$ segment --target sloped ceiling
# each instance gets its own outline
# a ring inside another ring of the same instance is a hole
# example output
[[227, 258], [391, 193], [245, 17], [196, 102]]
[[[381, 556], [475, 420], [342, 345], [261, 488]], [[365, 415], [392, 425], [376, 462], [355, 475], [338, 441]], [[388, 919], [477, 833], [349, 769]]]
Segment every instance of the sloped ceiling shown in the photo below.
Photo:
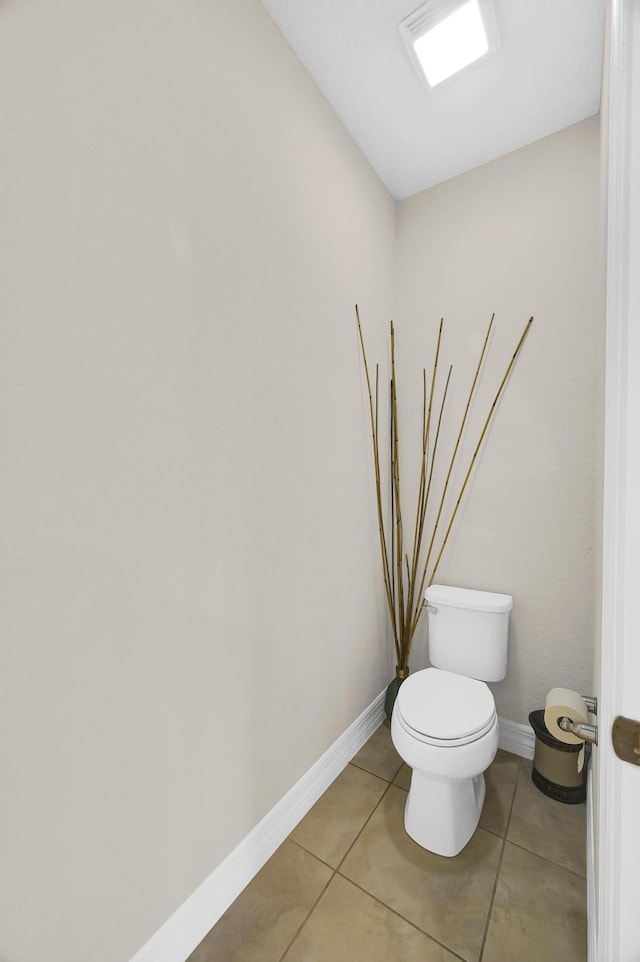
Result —
[[600, 96], [605, 0], [494, 0], [501, 45], [499, 49], [441, 86], [427, 91], [411, 66], [397, 25], [420, 5], [420, 0], [261, 0], [394, 198], [404, 198], [598, 113]]

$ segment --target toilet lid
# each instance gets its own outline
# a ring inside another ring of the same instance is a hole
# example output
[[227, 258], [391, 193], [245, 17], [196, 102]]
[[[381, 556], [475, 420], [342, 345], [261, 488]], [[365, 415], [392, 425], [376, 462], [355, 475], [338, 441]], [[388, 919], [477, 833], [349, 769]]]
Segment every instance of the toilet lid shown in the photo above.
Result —
[[469, 740], [491, 727], [495, 714], [495, 705], [492, 693], [484, 682], [435, 668], [428, 668], [409, 676], [400, 687], [396, 705], [405, 725], [420, 735], [439, 740]]

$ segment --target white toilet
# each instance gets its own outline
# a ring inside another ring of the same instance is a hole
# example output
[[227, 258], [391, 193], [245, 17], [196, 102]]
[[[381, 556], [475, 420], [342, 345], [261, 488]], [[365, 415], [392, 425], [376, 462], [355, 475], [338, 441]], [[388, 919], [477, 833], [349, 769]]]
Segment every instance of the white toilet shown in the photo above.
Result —
[[466, 845], [477, 827], [485, 795], [484, 773], [495, 757], [498, 745], [498, 722], [493, 695], [485, 682], [502, 680], [506, 674], [509, 613], [513, 603], [510, 595], [432, 584], [425, 593], [428, 614], [429, 656], [432, 667], [413, 673], [400, 687], [392, 715], [391, 734], [396, 750], [413, 772], [404, 818], [405, 830], [419, 845], [439, 855], [454, 856]]

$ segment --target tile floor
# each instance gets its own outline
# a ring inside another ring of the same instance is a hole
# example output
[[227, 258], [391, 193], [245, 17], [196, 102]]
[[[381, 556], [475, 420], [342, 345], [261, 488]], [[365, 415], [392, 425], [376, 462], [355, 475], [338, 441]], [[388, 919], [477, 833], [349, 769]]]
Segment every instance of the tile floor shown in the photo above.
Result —
[[501, 750], [486, 776], [487, 794], [479, 827], [464, 851], [452, 860], [423, 851], [403, 831], [403, 811], [411, 775], [394, 750], [388, 728], [382, 724], [193, 953], [188, 962], [496, 962], [586, 962], [585, 806], [564, 805], [542, 795], [530, 780], [531, 763]]

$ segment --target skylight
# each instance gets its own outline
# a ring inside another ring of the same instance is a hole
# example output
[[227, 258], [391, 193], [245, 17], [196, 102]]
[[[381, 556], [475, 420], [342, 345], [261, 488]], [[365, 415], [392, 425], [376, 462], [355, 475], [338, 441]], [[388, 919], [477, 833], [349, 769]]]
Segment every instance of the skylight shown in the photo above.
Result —
[[430, 87], [434, 87], [484, 56], [488, 51], [499, 44], [495, 19], [490, 0], [429, 0], [399, 25], [411, 59], [419, 73]]

